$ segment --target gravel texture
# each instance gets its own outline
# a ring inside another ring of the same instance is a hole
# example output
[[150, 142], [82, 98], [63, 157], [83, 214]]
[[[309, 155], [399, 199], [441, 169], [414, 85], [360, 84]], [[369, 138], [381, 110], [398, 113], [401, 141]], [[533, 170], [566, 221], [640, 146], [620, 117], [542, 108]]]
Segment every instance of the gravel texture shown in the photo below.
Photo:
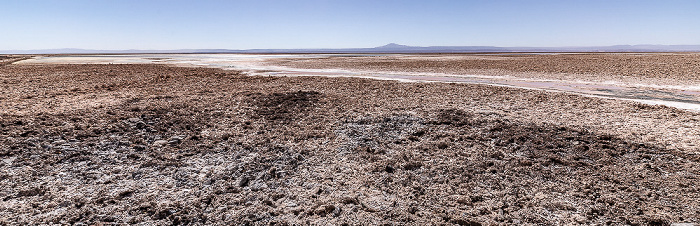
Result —
[[351, 78], [293, 77], [263, 77], [242, 75], [234, 71], [154, 65], [4, 65], [0, 71], [0, 224], [103, 224], [120, 223], [154, 225], [256, 225], [269, 224], [392, 225], [599, 224], [666, 225], [684, 222], [700, 222], [700, 158], [697, 143], [700, 114], [669, 108], [539, 91], [464, 84], [410, 83]]
[[378, 71], [391, 71], [412, 72], [509, 76], [524, 78], [601, 82], [608, 82], [612, 81], [629, 84], [650, 84], [657, 85], [700, 86], [700, 53], [578, 53], [538, 54], [502, 54], [480, 54], [394, 55], [367, 57], [332, 57], [321, 59], [288, 59], [273, 61], [272, 63], [301, 68], [339, 68], [355, 70]]

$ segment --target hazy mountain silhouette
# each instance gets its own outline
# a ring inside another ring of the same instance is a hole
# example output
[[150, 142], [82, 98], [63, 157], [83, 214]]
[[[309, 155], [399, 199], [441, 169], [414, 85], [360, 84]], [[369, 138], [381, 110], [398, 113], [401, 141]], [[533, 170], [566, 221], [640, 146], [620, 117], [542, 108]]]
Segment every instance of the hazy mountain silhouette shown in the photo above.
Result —
[[394, 43], [390, 43], [388, 44], [383, 46], [375, 47], [375, 49], [402, 49], [413, 48], [412, 46], [402, 45]]
[[329, 49], [255, 49], [241, 50], [219, 49], [190, 49], [168, 50], [98, 50], [67, 48], [61, 49], [29, 50], [0, 50], [0, 54], [116, 54], [139, 53], [463, 53], [486, 52], [700, 52], [700, 45], [624, 45], [602, 46], [583, 46], [561, 47], [507, 47], [485, 46], [433, 46], [425, 47], [404, 45], [393, 43], [373, 48], [351, 48]]

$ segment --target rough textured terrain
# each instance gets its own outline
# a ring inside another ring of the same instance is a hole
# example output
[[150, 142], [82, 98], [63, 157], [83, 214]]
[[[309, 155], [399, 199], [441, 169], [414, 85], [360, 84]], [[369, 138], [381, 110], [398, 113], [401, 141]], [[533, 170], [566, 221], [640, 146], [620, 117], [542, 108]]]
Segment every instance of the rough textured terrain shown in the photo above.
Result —
[[507, 75], [525, 78], [566, 80], [577, 80], [597, 82], [613, 81], [617, 82], [635, 84], [639, 83], [661, 85], [700, 86], [700, 53], [572, 53], [568, 54], [450, 54], [428, 55], [397, 55], [366, 57], [333, 57], [322, 59], [293, 59], [281, 60], [273, 63], [302, 68], [341, 68], [353, 70], [390, 71], [456, 74]]
[[152, 65], [1, 65], [0, 71], [0, 224], [76, 223], [213, 224], [296, 224], [365, 225], [370, 224], [457, 225], [526, 224], [612, 224], [665, 225], [678, 222], [700, 222], [700, 159], [697, 145], [700, 114], [675, 109], [556, 93], [476, 85], [409, 83], [346, 78], [289, 77], [254, 77], [223, 70]]
[[22, 56], [18, 56], [4, 55], [0, 55], [0, 66], [8, 65], [21, 60], [27, 59], [30, 57]]

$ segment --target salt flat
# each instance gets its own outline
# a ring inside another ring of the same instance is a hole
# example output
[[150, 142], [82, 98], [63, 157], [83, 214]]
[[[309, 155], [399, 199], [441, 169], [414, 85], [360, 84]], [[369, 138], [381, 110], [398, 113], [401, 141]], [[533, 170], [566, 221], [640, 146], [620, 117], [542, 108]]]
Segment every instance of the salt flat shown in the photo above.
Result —
[[[554, 71], [520, 70], [508, 70], [508, 67], [484, 69], [466, 67], [459, 70], [450, 69], [451, 67], [435, 67], [434, 62], [500, 62], [512, 63], [514, 58], [549, 58], [561, 55], [586, 58], [590, 58], [590, 54], [514, 54], [454, 55], [450, 56], [436, 55], [370, 54], [299, 54], [295, 55], [283, 54], [268, 54], [264, 55], [246, 54], [133, 54], [131, 55], [66, 55], [38, 57], [20, 62], [18, 64], [105, 64], [114, 63], [119, 64], [130, 63], [167, 64], [181, 66], [207, 67], [239, 70], [255, 75], [296, 76], [361, 77], [390, 80], [430, 82], [449, 82], [493, 85], [574, 93], [588, 96], [629, 100], [649, 104], [657, 104], [696, 111], [700, 111], [700, 82], [691, 75], [685, 75], [675, 78], [666, 71], [651, 72], [642, 77], [638, 77], [621, 74], [603, 73]], [[673, 58], [684, 60], [680, 65], [697, 63], [698, 54], [650, 54], [598, 54], [593, 56], [604, 58], [613, 56], [613, 60], [619, 60], [626, 63], [640, 57], [644, 58], [655, 57], [660, 59]], [[367, 63], [383, 61], [392, 60], [396, 62], [426, 63], [434, 66], [412, 71], [405, 67], [400, 70], [388, 67], [380, 68], [366, 68]], [[558, 62], [564, 64], [575, 64], [579, 62], [571, 61]], [[643, 65], [648, 67], [648, 62], [638, 62]], [[687, 73], [694, 73], [691, 68]], [[358, 65], [350, 66], [354, 62]]]
[[[228, 56], [198, 57], [186, 56], [147, 55], [141, 56], [66, 56], [78, 63], [70, 65], [50, 57], [0, 65], [0, 188], [0, 224], [330, 224], [334, 225], [391, 224], [422, 225], [449, 224], [663, 224], [700, 221], [700, 196], [696, 184], [700, 183], [700, 114], [687, 110], [576, 93], [448, 81], [454, 79], [533, 81], [556, 77], [591, 82], [586, 89], [614, 89], [606, 84], [597, 84], [595, 78], [604, 77], [625, 81], [626, 77], [595, 74], [606, 72], [588, 70], [588, 74], [549, 74], [559, 66], [500, 57], [485, 64], [508, 70], [473, 76], [463, 72], [491, 56], [466, 57], [458, 56], [426, 62], [420, 60], [429, 56], [380, 55], [376, 56]], [[552, 55], [534, 60], [567, 60], [569, 56]], [[641, 82], [654, 80], [650, 75], [637, 75]], [[407, 82], [446, 78], [445, 82]], [[693, 81], [692, 75], [677, 80]], [[530, 72], [538, 66], [547, 69]], [[584, 60], [595, 56], [576, 56]], [[46, 59], [54, 63], [36, 63]]]

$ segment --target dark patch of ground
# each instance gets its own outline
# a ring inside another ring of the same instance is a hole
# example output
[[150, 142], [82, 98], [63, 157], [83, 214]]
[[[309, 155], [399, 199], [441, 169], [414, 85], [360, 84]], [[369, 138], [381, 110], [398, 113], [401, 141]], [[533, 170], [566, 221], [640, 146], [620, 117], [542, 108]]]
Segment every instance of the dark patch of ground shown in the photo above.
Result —
[[308, 108], [312, 107], [319, 99], [320, 93], [313, 91], [298, 91], [296, 92], [264, 94], [258, 94], [252, 97], [253, 103], [257, 108], [255, 112], [257, 115], [261, 116], [270, 121], [287, 121], [294, 120], [296, 116], [301, 115], [308, 112]]

